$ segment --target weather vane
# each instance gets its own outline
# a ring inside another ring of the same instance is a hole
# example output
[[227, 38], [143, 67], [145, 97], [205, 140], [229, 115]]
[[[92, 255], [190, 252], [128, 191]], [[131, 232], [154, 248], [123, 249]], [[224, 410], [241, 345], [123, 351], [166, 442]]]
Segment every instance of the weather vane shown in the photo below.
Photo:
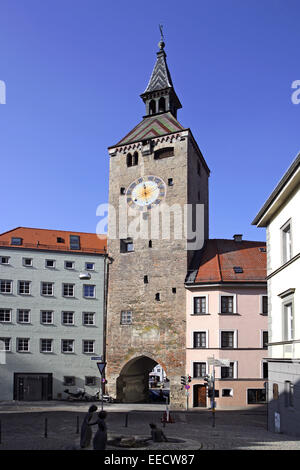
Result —
[[161, 24], [159, 24], [159, 27], [161, 35], [161, 41], [165, 40], [164, 39], [163, 30], [163, 25]]
[[164, 40], [163, 29], [163, 25], [159, 24], [159, 28], [161, 36], [161, 39], [159, 43], [159, 47], [162, 51], [163, 50], [165, 45]]

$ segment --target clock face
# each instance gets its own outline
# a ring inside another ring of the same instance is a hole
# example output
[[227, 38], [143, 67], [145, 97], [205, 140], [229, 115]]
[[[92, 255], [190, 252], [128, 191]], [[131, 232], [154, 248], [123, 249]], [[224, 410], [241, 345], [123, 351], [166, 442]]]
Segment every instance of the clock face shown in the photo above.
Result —
[[127, 202], [130, 207], [135, 209], [142, 210], [146, 209], [149, 210], [157, 206], [162, 200], [165, 196], [166, 192], [166, 186], [164, 182], [161, 178], [154, 176], [144, 176], [131, 183], [127, 190]]

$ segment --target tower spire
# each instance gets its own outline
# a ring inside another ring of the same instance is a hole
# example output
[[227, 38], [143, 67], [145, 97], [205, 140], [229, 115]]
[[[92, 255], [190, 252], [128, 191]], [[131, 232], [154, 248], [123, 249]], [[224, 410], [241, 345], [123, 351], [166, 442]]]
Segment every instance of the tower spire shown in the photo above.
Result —
[[163, 31], [163, 27], [160, 23], [159, 27], [161, 36], [161, 39], [158, 45], [160, 49], [157, 53], [157, 59], [149, 81], [145, 91], [140, 95], [146, 106], [146, 117], [155, 114], [159, 114], [167, 112], [171, 112], [176, 119], [177, 117], [177, 110], [181, 108], [182, 106], [175, 92], [171, 77], [166, 60], [166, 54], [164, 50], [165, 45]]

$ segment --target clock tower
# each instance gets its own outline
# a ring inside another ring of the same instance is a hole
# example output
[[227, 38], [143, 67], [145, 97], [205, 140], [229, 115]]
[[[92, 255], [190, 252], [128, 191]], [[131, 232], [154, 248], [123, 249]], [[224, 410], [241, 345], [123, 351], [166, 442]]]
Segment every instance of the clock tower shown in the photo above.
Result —
[[146, 106], [145, 115], [140, 123], [115, 145], [109, 147], [110, 165], [108, 237], [108, 251], [110, 258], [108, 290], [106, 350], [108, 392], [122, 402], [142, 402], [148, 400], [149, 373], [158, 364], [164, 369], [170, 385], [170, 403], [172, 408], [183, 408], [187, 400], [181, 386], [181, 376], [186, 374], [185, 359], [186, 337], [186, 297], [184, 283], [195, 252], [202, 248], [204, 240], [208, 238], [208, 187], [209, 169], [190, 130], [177, 121], [177, 111], [182, 107], [174, 88], [166, 60], [165, 45], [161, 39], [155, 65], [146, 90], [140, 95]]

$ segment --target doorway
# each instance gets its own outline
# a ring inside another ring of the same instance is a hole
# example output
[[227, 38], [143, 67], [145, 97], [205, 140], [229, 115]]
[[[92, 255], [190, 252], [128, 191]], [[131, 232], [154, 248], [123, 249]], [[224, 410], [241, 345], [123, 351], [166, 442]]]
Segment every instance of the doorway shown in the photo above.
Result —
[[52, 373], [23, 373], [14, 373], [14, 400], [21, 401], [37, 401], [52, 400]]
[[207, 405], [207, 399], [206, 394], [207, 396], [206, 389], [206, 385], [202, 384], [198, 384], [193, 386], [193, 396], [194, 398], [193, 407], [206, 407]]

